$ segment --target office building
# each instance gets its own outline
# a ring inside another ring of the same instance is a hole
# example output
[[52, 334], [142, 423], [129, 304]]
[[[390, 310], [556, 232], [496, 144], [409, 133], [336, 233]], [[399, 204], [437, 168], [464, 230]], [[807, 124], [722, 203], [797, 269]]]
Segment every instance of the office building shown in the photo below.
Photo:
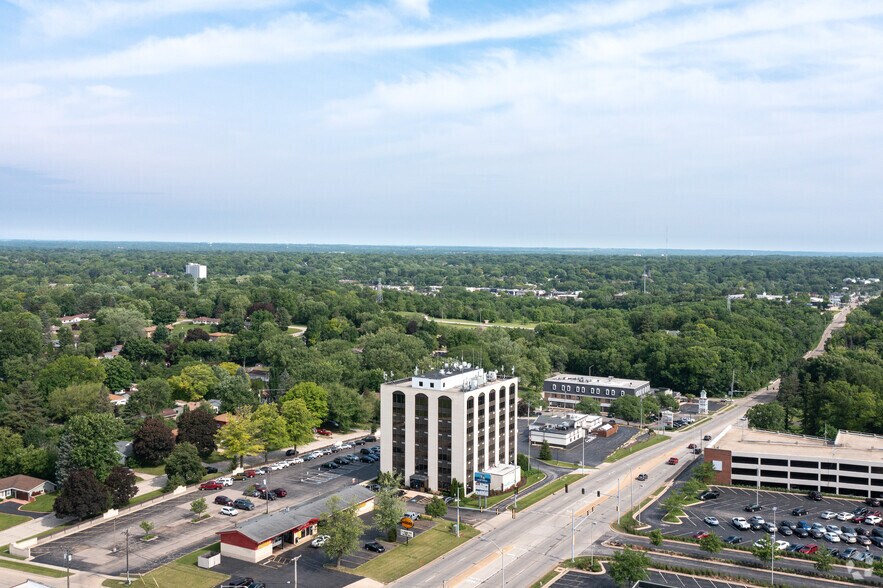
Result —
[[757, 430], [741, 426], [730, 426], [709, 442], [704, 451], [704, 460], [714, 466], [716, 483], [755, 487], [759, 486], [801, 491], [817, 490], [824, 493], [870, 497], [883, 497], [883, 437], [869, 434], [839, 431], [833, 441], [815, 437]]
[[486, 372], [467, 363], [455, 363], [435, 371], [417, 373], [412, 377], [383, 384], [381, 388], [381, 471], [395, 471], [403, 474], [405, 484], [435, 491], [448, 489], [453, 478], [466, 485], [467, 493], [472, 493], [474, 473], [487, 471], [497, 466], [516, 465], [517, 447], [517, 425], [518, 379], [514, 377], [500, 377], [495, 371]]
[[567, 447], [584, 438], [592, 431], [602, 426], [602, 420], [601, 416], [575, 413], [566, 415], [548, 414], [538, 416], [529, 427], [530, 431], [529, 439], [531, 443], [540, 444], [544, 442], [556, 447]]
[[185, 267], [185, 273], [189, 275], [195, 279], [206, 279], [207, 275], [207, 267], [208, 266], [194, 263], [188, 263]]
[[604, 377], [567, 374], [559, 374], [546, 379], [543, 384], [543, 395], [549, 407], [554, 408], [572, 409], [583, 398], [587, 397], [598, 400], [603, 408], [608, 408], [611, 402], [617, 398], [628, 395], [641, 397], [652, 393], [650, 382], [609, 376]]

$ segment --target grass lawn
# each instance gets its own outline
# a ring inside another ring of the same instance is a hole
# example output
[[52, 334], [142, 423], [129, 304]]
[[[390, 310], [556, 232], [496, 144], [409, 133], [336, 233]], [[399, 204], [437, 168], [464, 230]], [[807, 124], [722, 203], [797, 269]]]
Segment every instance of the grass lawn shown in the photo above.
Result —
[[612, 463], [637, 452], [669, 439], [671, 438], [661, 434], [657, 434], [650, 438], [640, 442], [635, 443], [627, 447], [616, 450], [604, 461], [608, 463]]
[[0, 531], [5, 530], [31, 520], [30, 518], [22, 515], [16, 515], [12, 514], [0, 513]]
[[541, 588], [545, 586], [551, 582], [555, 578], [559, 575], [559, 572], [553, 569], [552, 571], [548, 572], [538, 581], [533, 584], [530, 588]]
[[[526, 476], [523, 488], [526, 488], [544, 479], [546, 475], [538, 470], [533, 470]], [[513, 495], [511, 491], [495, 496], [488, 497], [487, 507], [492, 507], [503, 500]], [[471, 496], [461, 501], [461, 505], [466, 507], [479, 508], [478, 497]], [[449, 508], [457, 508], [453, 502], [449, 506]], [[484, 500], [482, 500], [482, 505], [484, 504]]]
[[292, 335], [300, 333], [307, 330], [307, 325], [289, 325], [287, 329], [287, 333]]
[[63, 578], [68, 576], [69, 574], [62, 570], [58, 570], [50, 568], [46, 568], [22, 562], [4, 560], [0, 560], [0, 568], [5, 568], [25, 572], [31, 574], [39, 575], [56, 578]]
[[129, 501], [129, 505], [133, 505], [141, 503], [163, 495], [162, 489], [157, 489], [144, 494], [133, 498]]
[[39, 512], [44, 513], [53, 512], [54, 504], [58, 493], [54, 492], [53, 493], [49, 493], [39, 496], [32, 502], [21, 507], [20, 510], [32, 512]]
[[540, 459], [538, 460], [548, 465], [558, 467], [572, 469], [578, 469], [580, 466], [577, 464], [570, 462], [561, 461], [557, 460], [544, 460]]
[[[455, 327], [468, 327], [468, 328], [492, 326], [510, 328], [519, 328], [533, 330], [538, 323], [527, 322], [523, 323], [509, 322], [502, 321], [496, 322], [484, 323], [472, 320], [451, 318], [453, 319], [443, 319], [430, 316], [429, 320], [442, 324]], [[395, 313], [407, 319], [419, 321], [423, 319], [423, 314], [406, 311], [395, 311]]]
[[214, 325], [199, 325], [188, 322], [186, 323], [175, 324], [170, 334], [174, 334], [183, 332], [185, 333], [190, 330], [196, 328], [200, 328], [208, 333], [217, 331], [217, 327]]
[[[190, 553], [166, 565], [160, 567], [144, 575], [143, 578], [135, 577], [131, 585], [137, 588], [192, 588], [212, 588], [230, 577], [229, 576], [197, 567], [196, 563], [199, 556], [206, 552], [219, 552], [219, 541], [209, 546]], [[126, 587], [125, 581], [105, 580], [101, 585], [108, 587]]]
[[684, 511], [679, 508], [673, 510], [664, 516], [662, 520], [669, 523], [676, 524], [681, 522], [680, 517], [684, 517], [685, 515]]
[[528, 494], [519, 500], [518, 509], [519, 512], [541, 500], [564, 488], [565, 484], [572, 484], [576, 482], [584, 476], [581, 474], [568, 474], [554, 480], [548, 484]]
[[408, 545], [400, 544], [395, 548], [355, 568], [355, 573], [365, 576], [384, 583], [388, 583], [404, 576], [423, 566], [479, 534], [477, 530], [467, 525], [461, 525], [460, 538], [456, 537], [450, 530], [451, 523], [443, 522], [424, 532], [411, 540]]
[[165, 464], [161, 464], [156, 466], [150, 467], [139, 467], [133, 468], [135, 472], [142, 473], [149, 475], [156, 476], [160, 476], [165, 475]]

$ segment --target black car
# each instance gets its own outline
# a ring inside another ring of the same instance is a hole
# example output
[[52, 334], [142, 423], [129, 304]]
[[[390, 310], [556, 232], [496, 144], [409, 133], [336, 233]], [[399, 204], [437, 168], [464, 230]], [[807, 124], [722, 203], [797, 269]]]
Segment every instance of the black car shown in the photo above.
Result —
[[777, 529], [780, 534], [784, 536], [791, 536], [795, 533], [794, 532], [790, 527], [783, 525], [780, 524]]
[[374, 435], [371, 435], [364, 437], [364, 441], [369, 442], [377, 442], [378, 440], [376, 436]]
[[643, 473], [642, 473], [637, 476], [637, 480], [640, 481], [646, 481], [648, 478], [647, 474]]
[[857, 508], [853, 510], [853, 515], [866, 515], [869, 513], [869, 509], [865, 507], [857, 507]]
[[362, 448], [359, 452], [363, 455], [370, 455], [372, 452], [370, 448]]
[[699, 495], [699, 499], [705, 501], [703, 500], [708, 500], [715, 499], [719, 498], [721, 494], [719, 490], [708, 490]]
[[342, 457], [338, 457], [333, 460], [335, 464], [342, 465], [347, 465], [349, 462], [346, 458]]
[[883, 537], [873, 536], [869, 537], [869, 538], [872, 544], [878, 547], [883, 547]]
[[791, 529], [791, 530], [795, 530], [797, 528], [797, 524], [794, 522], [786, 519], [779, 522], [780, 527], [781, 526], [785, 526]]
[[211, 474], [218, 473], [218, 468], [211, 466], [207, 466], [206, 465], [205, 470], [207, 474]]
[[808, 537], [810, 533], [807, 529], [803, 528], [796, 528], [792, 530], [794, 531], [793, 532], [797, 537], [804, 538]]
[[881, 506], [881, 500], [878, 498], [870, 497], [865, 499], [865, 504], [872, 507], [877, 507]]
[[270, 491], [261, 491], [258, 495], [259, 498], [269, 501], [273, 501], [277, 500], [277, 496], [274, 492]]
[[376, 553], [384, 553], [385, 549], [382, 545], [375, 541], [374, 542], [366, 543], [364, 546], [365, 549]]
[[859, 526], [855, 528], [855, 531], [858, 536], [867, 536], [870, 534], [870, 530], [868, 528]]
[[361, 457], [361, 461], [364, 463], [374, 463], [378, 460], [372, 456], [368, 455], [365, 455]]
[[817, 491], [810, 491], [807, 495], [808, 498], [815, 501], [821, 501], [823, 497], [821, 492]]
[[216, 588], [232, 588], [247, 587], [255, 582], [253, 578], [232, 578], [218, 585]]
[[762, 510], [762, 506], [760, 504], [754, 503], [755, 504], [750, 504], [745, 506], [744, 510], [747, 512], [757, 512], [761, 510]]
[[803, 516], [808, 514], [808, 510], [802, 507], [797, 507], [791, 510], [792, 517], [793, 516]]
[[234, 501], [228, 497], [222, 495], [218, 495], [220, 496], [215, 497], [214, 502], [216, 504], [224, 506], [233, 506]]
[[355, 445], [363, 445], [367, 442], [363, 439], [357, 439], [351, 442]]
[[334, 469], [338, 469], [340, 466], [332, 461], [328, 461], [330, 462], [323, 463], [321, 467], [332, 470]]
[[255, 506], [250, 500], [244, 499], [237, 499], [233, 501], [233, 504], [231, 505], [240, 510], [244, 510], [249, 511], [254, 510]]
[[287, 449], [285, 455], [289, 457], [298, 455], [298, 451], [294, 449]]
[[743, 540], [742, 537], [733, 535], [735, 536], [729, 536], [723, 541], [727, 544], [734, 545], [742, 543]]
[[809, 534], [815, 539], [819, 539], [823, 537], [825, 533], [824, 529], [813, 528], [809, 530]]

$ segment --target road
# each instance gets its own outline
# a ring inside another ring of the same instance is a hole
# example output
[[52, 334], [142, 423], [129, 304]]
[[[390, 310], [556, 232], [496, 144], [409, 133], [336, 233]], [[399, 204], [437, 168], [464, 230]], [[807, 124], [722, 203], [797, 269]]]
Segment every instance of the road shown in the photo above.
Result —
[[824, 353], [826, 345], [834, 331], [841, 329], [845, 324], [848, 316], [851, 311], [859, 305], [851, 303], [839, 311], [831, 322], [826, 328], [817, 346], [813, 349], [809, 351], [804, 355], [804, 359], [809, 359], [817, 357]]
[[[685, 448], [699, 431], [671, 432], [672, 441], [658, 444], [612, 464], [604, 464], [581, 481], [571, 485], [569, 493], [559, 492], [512, 518], [509, 514], [499, 515], [481, 526], [484, 534], [391, 585], [396, 586], [421, 586], [446, 587], [488, 585], [529, 586], [553, 566], [574, 554], [582, 554], [593, 548], [596, 539], [632, 504], [638, 504], [662, 483], [675, 477], [680, 470], [702, 456], [695, 456]], [[779, 381], [775, 380], [766, 387], [736, 402], [734, 408], [715, 415], [702, 428], [703, 433], [715, 435], [739, 420], [751, 406], [772, 400], [778, 389]], [[842, 326], [852, 307], [848, 307], [839, 313], [825, 331], [816, 349], [822, 349], [833, 331]], [[637, 472], [647, 473], [652, 483], [639, 484], [633, 480]], [[672, 456], [680, 458], [680, 466], [668, 466], [665, 461]]]

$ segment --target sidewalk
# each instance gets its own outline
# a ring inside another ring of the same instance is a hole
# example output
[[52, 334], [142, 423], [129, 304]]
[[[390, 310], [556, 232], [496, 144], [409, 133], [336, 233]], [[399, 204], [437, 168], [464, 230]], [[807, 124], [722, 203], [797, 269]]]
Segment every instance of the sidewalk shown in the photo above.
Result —
[[55, 517], [54, 513], [50, 513], [45, 516], [35, 519], [0, 532], [0, 545], [7, 545], [38, 534], [58, 526], [74, 520], [72, 517], [61, 519]]

